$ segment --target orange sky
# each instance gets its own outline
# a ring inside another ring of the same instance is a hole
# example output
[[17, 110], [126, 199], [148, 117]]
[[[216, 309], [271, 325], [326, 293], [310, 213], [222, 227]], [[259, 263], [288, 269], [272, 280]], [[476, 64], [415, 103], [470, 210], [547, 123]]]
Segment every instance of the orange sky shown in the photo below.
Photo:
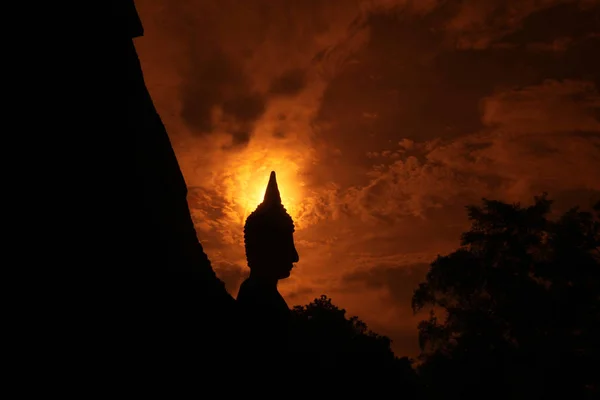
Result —
[[484, 196], [513, 201], [527, 201], [545, 189], [562, 205], [587, 204], [600, 195], [600, 10], [600, 1], [518, 0], [243, 0], [136, 0], [146, 33], [135, 41], [150, 92], [169, 133], [189, 187], [189, 200], [199, 237], [218, 274], [234, 296], [247, 271], [243, 249], [243, 220], [260, 200], [271, 170], [277, 171], [283, 201], [297, 223], [296, 242], [301, 259], [291, 277], [279, 285], [289, 305], [305, 304], [322, 293], [330, 296], [334, 303], [367, 322], [373, 329], [392, 338], [397, 355], [417, 354], [416, 324], [421, 317], [411, 315], [410, 296], [435, 255], [453, 250], [467, 224], [464, 206]]

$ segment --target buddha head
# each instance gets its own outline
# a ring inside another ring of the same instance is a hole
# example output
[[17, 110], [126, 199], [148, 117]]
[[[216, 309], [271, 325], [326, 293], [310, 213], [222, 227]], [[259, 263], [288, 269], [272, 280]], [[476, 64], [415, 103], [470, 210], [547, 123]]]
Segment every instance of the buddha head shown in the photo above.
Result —
[[278, 280], [288, 278], [295, 263], [299, 261], [299, 256], [295, 247], [293, 235], [294, 231], [294, 224], [292, 218], [287, 212], [282, 203], [279, 190], [277, 185], [275, 171], [271, 173], [263, 201], [246, 219], [244, 230], [246, 257], [252, 275], [273, 280]]

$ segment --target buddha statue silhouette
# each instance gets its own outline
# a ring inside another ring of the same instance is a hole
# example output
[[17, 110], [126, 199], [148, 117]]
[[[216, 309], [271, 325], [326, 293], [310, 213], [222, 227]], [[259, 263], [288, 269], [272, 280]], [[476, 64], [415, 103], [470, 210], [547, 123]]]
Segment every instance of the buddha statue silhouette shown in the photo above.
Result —
[[252, 347], [257, 350], [282, 349], [287, 345], [290, 316], [290, 311], [287, 304], [277, 289], [278, 281], [289, 277], [294, 264], [299, 261], [299, 256], [295, 247], [293, 235], [294, 231], [294, 222], [283, 206], [274, 171], [270, 175], [263, 202], [247, 217], [244, 230], [246, 256], [250, 274], [240, 287], [237, 298], [238, 305], [246, 324], [247, 338], [252, 341]]

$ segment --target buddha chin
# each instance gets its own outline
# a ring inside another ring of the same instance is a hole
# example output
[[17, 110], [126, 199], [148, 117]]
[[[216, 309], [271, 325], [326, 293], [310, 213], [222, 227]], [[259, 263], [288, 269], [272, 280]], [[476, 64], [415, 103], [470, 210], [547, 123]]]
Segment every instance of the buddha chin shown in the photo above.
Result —
[[278, 279], [280, 280], [288, 278], [291, 274], [291, 270], [294, 268], [294, 264], [290, 264], [289, 266], [284, 269], [282, 269], [282, 271]]
[[264, 274], [273, 276], [274, 279], [280, 280], [285, 279], [290, 277], [292, 269], [295, 267], [295, 263], [299, 260], [298, 254], [294, 246], [292, 249], [286, 254], [272, 254], [272, 257], [270, 257], [269, 261], [264, 264], [263, 272]]

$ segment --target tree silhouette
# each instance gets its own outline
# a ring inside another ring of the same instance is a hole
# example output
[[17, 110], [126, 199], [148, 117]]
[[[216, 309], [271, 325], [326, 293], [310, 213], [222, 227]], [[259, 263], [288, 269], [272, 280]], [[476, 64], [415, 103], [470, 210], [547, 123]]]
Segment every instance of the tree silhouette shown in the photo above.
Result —
[[413, 308], [415, 312], [427, 307], [432, 307], [430, 318], [419, 325], [420, 343], [422, 351], [420, 372], [434, 396], [442, 394], [468, 397], [545, 399], [562, 395], [572, 398], [591, 398], [598, 391], [598, 339], [600, 335], [600, 203], [596, 204], [593, 213], [573, 208], [555, 221], [548, 219], [552, 203], [544, 194], [528, 207], [483, 199], [482, 207], [468, 206], [468, 214], [473, 226], [462, 237], [461, 248], [446, 256], [440, 256], [432, 263], [425, 282], [420, 284], [413, 297]]
[[346, 354], [352, 353], [354, 357], [358, 355], [369, 357], [375, 357], [381, 362], [389, 361], [394, 359], [394, 355], [390, 347], [391, 342], [388, 337], [379, 335], [369, 330], [366, 324], [355, 316], [346, 319], [346, 311], [335, 306], [327, 296], [323, 295], [306, 306], [297, 306], [293, 308], [295, 335], [301, 339], [297, 341], [298, 350], [305, 352], [311, 350], [328, 362], [345, 361], [341, 359]]
[[298, 365], [316, 368], [323, 372], [327, 371], [343, 377], [352, 384], [348, 388], [358, 388], [363, 384], [372, 390], [387, 390], [392, 386], [397, 390], [401, 387], [406, 394], [417, 394], [417, 373], [412, 367], [412, 361], [405, 357], [401, 358], [396, 357], [391, 349], [391, 340], [370, 330], [367, 325], [356, 316], [346, 317], [346, 310], [338, 308], [328, 296], [322, 295], [307, 305], [294, 307], [292, 311], [293, 318], [292, 353]]

